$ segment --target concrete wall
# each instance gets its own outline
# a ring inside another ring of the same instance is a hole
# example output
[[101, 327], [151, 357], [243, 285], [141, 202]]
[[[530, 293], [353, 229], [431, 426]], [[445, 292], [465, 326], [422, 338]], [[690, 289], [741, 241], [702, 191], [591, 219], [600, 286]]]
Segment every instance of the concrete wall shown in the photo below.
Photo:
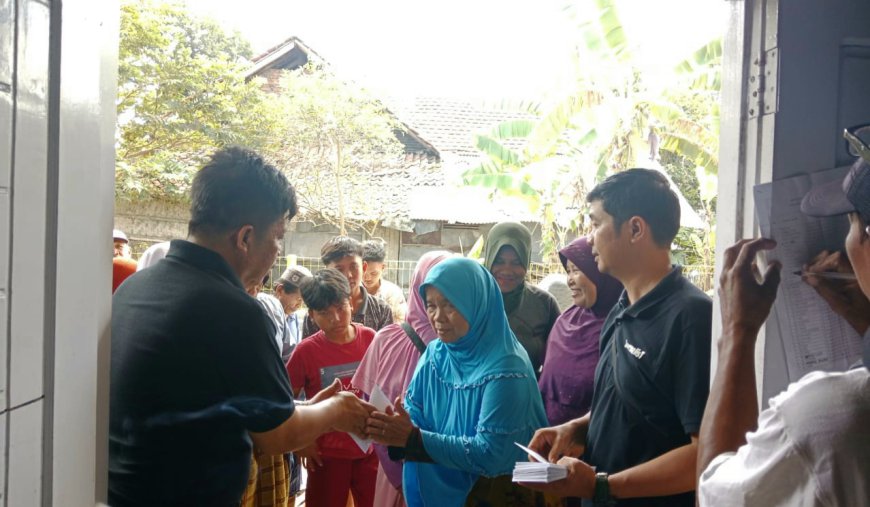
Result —
[[0, 441], [5, 453], [0, 461], [0, 506], [70, 505], [87, 506], [105, 498], [106, 479], [106, 434], [109, 355], [107, 346], [110, 311], [111, 256], [106, 238], [110, 235], [113, 197], [115, 100], [117, 63], [118, 3], [113, 0], [68, 0], [62, 3], [32, 0], [0, 0], [0, 371]]
[[[189, 212], [187, 204], [162, 202], [158, 201], [138, 202], [119, 201], [116, 205], [114, 225], [125, 232], [137, 245], [186, 237]], [[452, 225], [433, 221], [433, 227], [437, 228], [436, 234], [423, 235], [419, 238], [437, 238], [437, 242], [427, 241], [415, 242], [416, 236], [385, 227], [378, 227], [373, 231], [364, 231], [360, 229], [351, 229], [348, 234], [359, 240], [375, 237], [385, 239], [387, 246], [387, 260], [415, 261], [427, 251], [444, 249], [456, 252], [468, 252], [480, 236], [488, 232], [493, 224], [471, 225]], [[317, 225], [311, 222], [297, 220], [291, 223], [285, 239], [284, 254], [305, 257], [319, 257], [321, 245], [338, 234], [338, 228], [330, 224]], [[538, 224], [526, 223], [533, 235], [532, 262], [541, 262], [541, 232]]]
[[156, 242], [187, 237], [187, 224], [189, 220], [189, 205], [180, 203], [169, 203], [157, 201], [140, 202], [118, 201], [115, 205], [115, 212], [114, 227], [124, 231], [129, 237], [148, 242]]

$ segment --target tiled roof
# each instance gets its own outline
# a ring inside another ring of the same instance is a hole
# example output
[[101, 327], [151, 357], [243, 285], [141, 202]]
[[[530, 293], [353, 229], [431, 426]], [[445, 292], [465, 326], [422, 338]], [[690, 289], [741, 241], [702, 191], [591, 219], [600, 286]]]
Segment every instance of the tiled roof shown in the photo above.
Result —
[[436, 187], [417, 187], [412, 190], [409, 201], [410, 206], [409, 215], [411, 220], [443, 221], [448, 223], [475, 224], [488, 224], [509, 220], [525, 222], [538, 222], [539, 218], [532, 213], [524, 202], [514, 199], [496, 198], [490, 199], [489, 190], [481, 187], [464, 187], [438, 186]]
[[[378, 172], [361, 177], [353, 187], [344, 189], [344, 198], [347, 209], [347, 218], [359, 221], [377, 221], [388, 227], [403, 230], [411, 230], [410, 201], [413, 191], [420, 188], [431, 187], [443, 187], [445, 183], [441, 165], [437, 163], [431, 163], [425, 157], [412, 161], [397, 163], [394, 167], [378, 169]], [[313, 213], [306, 206], [317, 207], [317, 213], [337, 217], [338, 213], [338, 196], [334, 185], [320, 186], [321, 192], [317, 203], [306, 202], [304, 190], [300, 189], [301, 214], [305, 216]]]
[[[311, 61], [328, 68], [329, 63], [297, 37], [293, 36], [274, 46], [252, 59], [252, 64], [245, 74], [245, 79], [249, 80], [256, 76], [264, 76], [277, 82], [276, 72], [283, 70], [294, 70], [307, 64]], [[440, 155], [435, 147], [417, 133], [415, 129], [403, 122], [395, 113], [384, 106], [388, 114], [396, 118], [401, 125], [396, 131], [396, 137], [403, 145], [407, 153], [424, 154], [429, 157], [440, 158]], [[279, 87], [265, 86], [269, 91], [277, 92]], [[351, 82], [347, 82], [347, 86], [357, 86]]]
[[[501, 200], [497, 205], [490, 202], [487, 189], [478, 188], [452, 188], [446, 180], [445, 174], [456, 175], [476, 162], [481, 155], [474, 145], [474, 134], [488, 132], [505, 120], [534, 118], [528, 113], [498, 110], [467, 100], [432, 98], [420, 98], [409, 101], [385, 101], [389, 110], [404, 126], [397, 134], [407, 153], [424, 155], [413, 160], [397, 162], [394, 167], [381, 168], [363, 178], [352, 188], [343, 190], [348, 219], [363, 221], [378, 221], [389, 227], [411, 231], [411, 220], [441, 220], [450, 222], [475, 224], [492, 223], [507, 219], [534, 221], [524, 205]], [[271, 69], [295, 69], [313, 59], [321, 63], [327, 63], [297, 37], [290, 37], [254, 58], [247, 74], [248, 78], [265, 73]], [[334, 185], [317, 185], [317, 202], [306, 201], [305, 182], [299, 181], [301, 215], [321, 214], [338, 217], [338, 192]], [[515, 148], [520, 144], [509, 142], [508, 147]]]
[[[491, 197], [491, 190], [479, 187], [463, 187], [451, 180], [476, 163], [482, 156], [474, 145], [474, 134], [487, 133], [502, 122], [509, 120], [536, 118], [530, 113], [492, 109], [468, 100], [429, 98], [419, 98], [409, 101], [385, 101], [399, 120], [436, 148], [442, 157], [441, 163], [428, 164], [423, 161], [414, 164], [379, 170], [353, 189], [354, 197], [367, 196], [373, 198], [361, 204], [356, 215], [349, 212], [350, 218], [358, 220], [379, 220], [386, 226], [409, 231], [412, 221], [419, 220], [443, 221], [450, 223], [479, 224], [495, 223], [506, 220], [537, 222], [538, 218], [530, 212], [526, 203], [516, 199]], [[322, 212], [337, 214], [336, 199], [329, 196], [335, 189], [324, 189]], [[521, 148], [522, 142], [518, 140], [505, 144], [514, 149]]]
[[[460, 159], [474, 161], [481, 156], [474, 143], [474, 134], [487, 133], [504, 121], [522, 119], [533, 119], [537, 116], [525, 111], [514, 111], [491, 108], [473, 100], [427, 97], [420, 97], [411, 99], [396, 99], [388, 100], [391, 109], [401, 120], [412, 128], [424, 139], [431, 143], [443, 156], [452, 155]], [[506, 142], [508, 147], [516, 149], [522, 146], [522, 141]]]
[[306, 64], [309, 60], [314, 60], [318, 62], [326, 62], [321, 57], [297, 37], [293, 36], [285, 40], [253, 58], [252, 65], [248, 70], [246, 74], [246, 80], [257, 75], [267, 69], [276, 67], [294, 69]]

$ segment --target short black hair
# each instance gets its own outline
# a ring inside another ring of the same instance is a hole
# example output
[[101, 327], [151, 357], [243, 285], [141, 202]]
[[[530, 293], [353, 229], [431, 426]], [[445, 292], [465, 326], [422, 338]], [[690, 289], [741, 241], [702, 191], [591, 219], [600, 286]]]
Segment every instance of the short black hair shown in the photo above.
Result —
[[664, 247], [669, 247], [676, 236], [680, 226], [680, 205], [677, 195], [671, 188], [668, 179], [658, 171], [639, 168], [634, 168], [611, 175], [597, 185], [586, 197], [587, 202], [601, 201], [604, 210], [613, 217], [615, 227], [618, 231], [626, 221], [635, 216], [643, 218], [650, 226], [655, 244]]
[[301, 290], [303, 300], [308, 308], [317, 311], [323, 310], [331, 306], [342, 302], [350, 298], [350, 287], [347, 278], [340, 272], [333, 268], [326, 268], [319, 271], [311, 277], [307, 277], [302, 283]]
[[297, 213], [295, 190], [283, 174], [254, 151], [239, 147], [228, 147], [216, 151], [205, 165], [197, 173], [192, 183], [189, 234], [212, 235], [234, 230], [249, 224], [261, 230], [283, 217], [290, 219]]
[[383, 263], [386, 257], [385, 242], [381, 240], [368, 240], [363, 243], [363, 252], [362, 259], [367, 262], [376, 262]]
[[363, 248], [361, 243], [355, 239], [345, 236], [337, 236], [326, 242], [321, 249], [321, 261], [324, 265], [328, 265], [341, 259], [346, 256], [356, 256], [362, 258], [363, 254]]

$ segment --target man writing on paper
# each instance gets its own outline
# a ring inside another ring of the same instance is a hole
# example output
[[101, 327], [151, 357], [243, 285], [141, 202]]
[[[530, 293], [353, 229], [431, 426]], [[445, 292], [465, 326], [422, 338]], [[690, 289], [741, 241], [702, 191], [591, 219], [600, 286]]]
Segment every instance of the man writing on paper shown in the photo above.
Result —
[[[810, 216], [849, 215], [850, 229], [844, 243], [848, 260], [839, 253], [822, 252], [805, 269], [804, 280], [864, 338], [863, 364], [845, 372], [811, 372], [770, 401], [770, 407], [758, 415], [754, 354], [756, 338], [773, 305], [780, 278], [780, 264], [772, 262], [762, 277], [755, 263], [756, 253], [776, 247], [771, 239], [742, 240], [726, 251], [720, 290], [723, 330], [719, 345], [719, 361], [701, 429], [698, 462], [700, 505], [759, 506], [866, 505], [870, 495], [870, 373], [867, 369], [870, 359], [870, 234], [870, 148], [847, 133], [861, 157], [842, 180], [813, 188], [804, 199], [801, 209]], [[851, 272], [853, 268], [858, 282], [824, 277], [823, 272]]]

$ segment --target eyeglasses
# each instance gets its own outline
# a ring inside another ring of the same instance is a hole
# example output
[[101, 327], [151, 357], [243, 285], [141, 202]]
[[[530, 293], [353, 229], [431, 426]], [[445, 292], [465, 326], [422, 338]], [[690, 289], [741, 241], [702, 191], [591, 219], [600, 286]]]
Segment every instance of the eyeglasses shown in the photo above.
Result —
[[870, 137], [870, 124], [864, 124], [845, 129], [843, 135], [846, 141], [846, 146], [848, 153], [852, 156], [856, 157], [861, 156], [866, 162], [870, 163]]

